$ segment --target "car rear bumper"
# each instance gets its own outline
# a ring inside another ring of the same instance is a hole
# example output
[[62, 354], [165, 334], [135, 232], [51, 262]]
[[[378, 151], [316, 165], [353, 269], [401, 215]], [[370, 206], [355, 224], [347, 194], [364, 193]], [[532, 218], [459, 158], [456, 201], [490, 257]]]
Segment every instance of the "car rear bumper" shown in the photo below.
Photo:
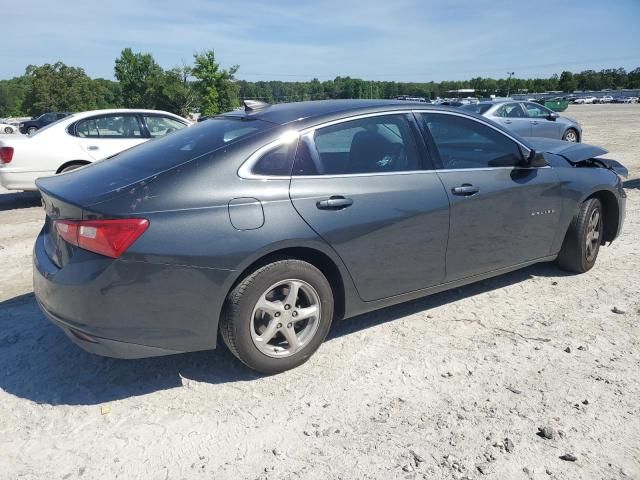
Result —
[[10, 166], [5, 165], [5, 166], [0, 167], [0, 185], [6, 189], [11, 190], [38, 190], [35, 184], [35, 180], [40, 177], [54, 175], [55, 171], [28, 171]]
[[38, 300], [38, 305], [42, 311], [52, 323], [61, 328], [71, 341], [82, 348], [87, 352], [103, 356], [124, 359], [132, 359], [183, 353], [183, 352], [136, 344], [93, 336], [76, 328], [72, 327], [63, 320], [52, 313]]
[[89, 352], [117, 358], [139, 358], [215, 348], [218, 318], [211, 313], [219, 310], [225, 296], [215, 294], [224, 282], [221, 271], [151, 263], [116, 260], [79, 249], [74, 252], [70, 261], [61, 268], [50, 259], [45, 249], [45, 234], [41, 231], [36, 241], [33, 254], [33, 275], [35, 296], [42, 310], [51, 321], [62, 329], [77, 344]]

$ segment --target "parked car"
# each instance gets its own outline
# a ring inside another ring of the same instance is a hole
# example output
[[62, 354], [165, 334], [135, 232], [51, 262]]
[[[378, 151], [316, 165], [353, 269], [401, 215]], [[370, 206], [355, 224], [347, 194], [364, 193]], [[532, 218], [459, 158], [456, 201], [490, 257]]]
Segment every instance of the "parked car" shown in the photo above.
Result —
[[0, 121], [0, 133], [8, 134], [12, 134], [18, 131], [17, 127], [9, 123], [7, 123]]
[[546, 107], [534, 102], [525, 102], [509, 101], [491, 102], [487, 101], [472, 105], [465, 105], [460, 109], [487, 117], [520, 135], [526, 137], [544, 137], [565, 140], [571, 142], [580, 142], [582, 137], [582, 128], [578, 122], [570, 118], [562, 116]]
[[576, 104], [593, 104], [597, 98], [593, 96], [588, 96], [586, 97], [581, 97], [574, 99], [573, 103]]
[[70, 112], [49, 112], [43, 114], [38, 117], [31, 120], [26, 121], [19, 123], [19, 129], [20, 133], [25, 134], [32, 135], [38, 130], [46, 126], [70, 115]]
[[5, 188], [11, 190], [36, 190], [35, 180], [39, 177], [62, 173], [78, 168], [100, 159], [112, 156], [122, 151], [152, 139], [157, 138], [190, 125], [188, 120], [168, 112], [149, 110], [114, 109], [116, 110], [98, 110], [72, 114], [57, 122], [40, 129], [34, 135], [8, 138], [0, 138], [0, 152], [4, 152], [0, 162], [0, 184]]
[[595, 98], [593, 103], [603, 104], [612, 103], [614, 99], [613, 97], [609, 95], [606, 95], [598, 98], [597, 97]]
[[563, 269], [583, 273], [594, 266], [600, 246], [618, 237], [625, 213], [625, 195], [619, 175], [625, 169], [617, 162], [593, 158], [606, 152], [597, 147], [548, 139], [524, 139], [491, 120], [459, 110], [403, 101], [336, 100], [273, 105], [246, 102], [246, 110], [225, 114], [72, 172], [37, 180], [47, 217], [34, 251], [34, 292], [43, 312], [76, 343], [91, 352], [114, 357], [134, 358], [215, 348], [218, 333], [238, 359], [260, 372], [275, 373], [303, 364], [319, 347], [334, 321], [477, 281], [539, 262], [556, 260]]

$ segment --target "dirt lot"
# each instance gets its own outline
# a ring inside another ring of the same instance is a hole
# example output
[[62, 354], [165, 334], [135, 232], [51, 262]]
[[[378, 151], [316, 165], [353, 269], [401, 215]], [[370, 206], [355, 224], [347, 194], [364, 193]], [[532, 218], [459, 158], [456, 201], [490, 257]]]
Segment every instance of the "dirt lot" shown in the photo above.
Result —
[[[9, 193], [0, 196], [0, 478], [13, 479], [131, 479], [355, 479], [427, 478], [432, 479], [640, 479], [640, 254], [640, 105], [577, 105], [565, 113], [583, 122], [586, 142], [603, 145], [630, 168], [627, 220], [622, 238], [602, 250], [596, 267], [586, 275], [570, 276], [551, 265], [541, 265], [335, 325], [329, 339], [305, 366], [275, 377], [260, 377], [240, 366], [225, 349], [138, 361], [122, 361], [91, 356], [72, 344], [39, 313], [32, 294], [30, 251], [43, 217], [35, 194]], [[537, 435], [538, 427], [552, 427], [550, 440]], [[575, 454], [576, 462], [560, 460], [563, 454]]]

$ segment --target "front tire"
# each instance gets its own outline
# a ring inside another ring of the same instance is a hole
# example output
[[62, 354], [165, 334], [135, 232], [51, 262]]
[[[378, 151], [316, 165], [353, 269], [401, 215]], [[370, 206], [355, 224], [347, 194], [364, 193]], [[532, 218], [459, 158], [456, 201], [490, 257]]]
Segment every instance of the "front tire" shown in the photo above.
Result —
[[584, 273], [591, 269], [595, 264], [603, 236], [603, 209], [600, 200], [592, 197], [583, 203], [570, 225], [564, 240], [557, 262], [562, 269], [577, 273]]
[[569, 128], [564, 134], [562, 138], [562, 140], [570, 142], [577, 143], [579, 142], [579, 137], [578, 133], [575, 129], [571, 128]]
[[13, 129], [10, 127], [6, 127], [5, 126], [4, 131], [6, 134], [10, 134], [13, 133]]
[[27, 133], [28, 135], [32, 135], [39, 130], [35, 127], [30, 127], [27, 129]]
[[274, 262], [261, 267], [243, 279], [228, 295], [220, 324], [221, 335], [231, 352], [250, 368], [265, 374], [275, 374], [297, 367], [308, 360], [325, 339], [332, 323], [334, 306], [333, 292], [325, 276], [314, 266], [304, 261], [288, 259]]

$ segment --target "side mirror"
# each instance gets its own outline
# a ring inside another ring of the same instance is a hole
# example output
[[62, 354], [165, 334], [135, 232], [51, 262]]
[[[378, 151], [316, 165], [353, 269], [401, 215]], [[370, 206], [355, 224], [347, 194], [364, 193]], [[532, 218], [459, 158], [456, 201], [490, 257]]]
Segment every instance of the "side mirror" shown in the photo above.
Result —
[[548, 164], [542, 152], [538, 152], [534, 150], [531, 150], [526, 162], [528, 166], [537, 168], [547, 166]]
[[548, 115], [548, 119], [552, 121], [554, 121], [561, 116], [556, 112], [552, 112]]

